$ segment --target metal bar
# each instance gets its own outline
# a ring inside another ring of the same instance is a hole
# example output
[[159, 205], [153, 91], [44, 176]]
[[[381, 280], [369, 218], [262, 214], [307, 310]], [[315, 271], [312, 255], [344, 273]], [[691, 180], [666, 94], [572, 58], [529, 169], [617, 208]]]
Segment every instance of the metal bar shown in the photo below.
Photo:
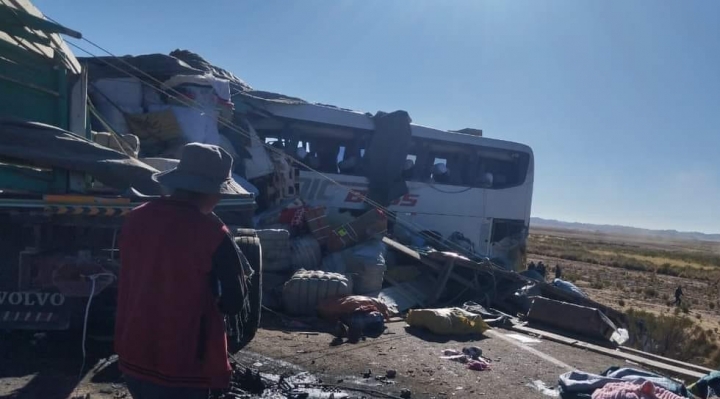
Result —
[[640, 356], [622, 352], [617, 350], [606, 348], [596, 345], [544, 331], [522, 326], [514, 326], [510, 329], [526, 334], [533, 334], [539, 336], [540, 339], [545, 339], [594, 352], [614, 358], [633, 362], [649, 368], [680, 376], [685, 380], [694, 381], [705, 376], [706, 373], [693, 370], [645, 358]]
[[13, 17], [24, 24], [29, 28], [42, 31], [46, 33], [56, 33], [66, 35], [78, 39], [82, 39], [82, 35], [81, 33], [68, 28], [40, 17], [35, 16], [28, 13], [23, 10], [12, 8], [4, 4], [0, 3], [0, 14], [6, 21], [9, 17]]
[[[68, 78], [67, 68], [61, 67], [56, 69], [57, 71], [57, 89], [59, 94], [58, 109], [58, 118], [59, 124], [58, 126], [65, 130], [69, 130], [69, 116], [70, 112], [69, 101]], [[55, 58], [59, 65], [62, 65], [62, 57], [60, 56], [60, 52], [55, 52]]]
[[0, 74], [0, 79], [1, 79], [20, 85], [33, 89], [58, 97], [60, 97], [60, 93], [42, 87], [31, 83], [23, 82], [5, 75]]
[[[11, 23], [16, 21], [11, 21], [0, 29], [15, 39], [25, 40], [32, 43], [39, 44], [45, 46], [51, 46], [52, 42], [49, 38], [41, 36], [32, 31], [27, 30], [23, 25], [15, 23]], [[0, 23], [4, 19], [0, 16]]]
[[[24, 208], [33, 209], [44, 208], [48, 206], [63, 207], [77, 207], [83, 205], [76, 203], [48, 202], [41, 199], [34, 200], [30, 199], [18, 199], [0, 198], [0, 208]], [[222, 200], [217, 207], [223, 209], [221, 208], [254, 204], [254, 200], [250, 199], [240, 199], [236, 200]], [[124, 209], [136, 207], [148, 201], [135, 201], [125, 204], [114, 204], [106, 206], [90, 203], [84, 204], [104, 208], [122, 208]]]

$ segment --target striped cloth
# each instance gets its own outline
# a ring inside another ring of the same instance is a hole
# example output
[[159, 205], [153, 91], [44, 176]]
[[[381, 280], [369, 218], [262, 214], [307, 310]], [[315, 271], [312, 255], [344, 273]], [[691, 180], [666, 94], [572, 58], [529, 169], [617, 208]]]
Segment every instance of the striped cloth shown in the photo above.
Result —
[[683, 398], [661, 387], [657, 387], [649, 380], [639, 384], [630, 382], [612, 383], [608, 383], [603, 387], [596, 390], [592, 395], [592, 399], [683, 399]]

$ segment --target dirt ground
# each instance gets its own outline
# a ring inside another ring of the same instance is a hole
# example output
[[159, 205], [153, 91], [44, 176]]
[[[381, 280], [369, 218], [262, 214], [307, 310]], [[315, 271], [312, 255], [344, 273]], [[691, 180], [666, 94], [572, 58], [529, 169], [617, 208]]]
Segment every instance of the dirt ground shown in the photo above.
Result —
[[[290, 330], [272, 313], [263, 313], [263, 326], [252, 343], [237, 357], [240, 362], [270, 376], [287, 375], [307, 372], [328, 384], [349, 388], [350, 397], [383, 397], [371, 394], [372, 390], [398, 397], [402, 389], [410, 389], [413, 398], [543, 398], [543, 394], [527, 385], [536, 379], [554, 387], [560, 374], [573, 369], [598, 373], [612, 366], [621, 365], [621, 361], [583, 350], [544, 340], [538, 343], [524, 344], [506, 336], [509, 331], [494, 328], [483, 336], [444, 338], [407, 328], [404, 322], [389, 323], [384, 334], [376, 338], [369, 338], [356, 344], [333, 344], [333, 336], [323, 332], [306, 333]], [[0, 332], [0, 399], [13, 398], [97, 398], [105, 399], [130, 398], [112, 356], [112, 344], [88, 341], [86, 365], [82, 374], [82, 349], [79, 332], [54, 333], [38, 335]], [[595, 300], [618, 309], [636, 308], [659, 313], [676, 311], [674, 307], [668, 305], [677, 286], [682, 285], [689, 308], [688, 315], [720, 337], [720, 305], [717, 286], [713, 282], [661, 275], [531, 254], [529, 260], [537, 262], [541, 260], [551, 267], [561, 263], [564, 276], [581, 287]], [[443, 348], [459, 349], [472, 345], [477, 346], [493, 361], [491, 371], [469, 371], [464, 365], [440, 358]], [[391, 380], [375, 379], [385, 375], [387, 370], [395, 370], [398, 376]]]
[[[332, 335], [325, 333], [310, 334], [269, 328], [260, 330], [254, 341], [238, 357], [240, 361], [264, 373], [292, 375], [304, 370], [318, 376], [324, 383], [379, 391], [398, 397], [402, 388], [410, 389], [414, 398], [481, 398], [485, 397], [540, 398], [544, 395], [526, 385], [537, 379], [554, 386], [560, 374], [575, 368], [599, 373], [608, 367], [619, 364], [617, 360], [579, 349], [547, 341], [526, 345], [505, 336], [510, 331], [494, 329], [483, 336], [447, 339], [419, 331], [407, 330], [404, 322], [389, 323], [385, 334], [354, 344], [334, 345]], [[0, 343], [0, 398], [83, 398], [89, 394], [91, 398], [129, 398], [115, 364], [107, 360], [111, 354], [109, 344], [89, 343], [86, 372], [78, 382], [82, 360], [81, 347], [78, 337], [65, 334], [52, 334], [32, 341], [28, 335], [15, 334], [3, 337]], [[492, 371], [471, 371], [462, 364], [438, 358], [444, 348], [460, 349], [470, 345], [479, 346], [492, 362]], [[387, 381], [376, 380], [376, 376], [384, 376], [389, 369], [397, 371], [397, 378]], [[348, 391], [358, 397], [378, 397], [367, 393]], [[362, 376], [370, 370], [370, 379]]]
[[[676, 309], [673, 305], [675, 288], [682, 286], [684, 294], [683, 300], [689, 305], [689, 315], [705, 329], [712, 331], [720, 338], [720, 304], [720, 292], [713, 282], [629, 270], [594, 264], [559, 259], [531, 254], [528, 259], [535, 262], [542, 261], [552, 267], [560, 263], [565, 277], [580, 287], [593, 299], [605, 305], [621, 310], [632, 308], [658, 313], [673, 313]], [[602, 282], [602, 288], [592, 288], [598, 286], [597, 282]]]

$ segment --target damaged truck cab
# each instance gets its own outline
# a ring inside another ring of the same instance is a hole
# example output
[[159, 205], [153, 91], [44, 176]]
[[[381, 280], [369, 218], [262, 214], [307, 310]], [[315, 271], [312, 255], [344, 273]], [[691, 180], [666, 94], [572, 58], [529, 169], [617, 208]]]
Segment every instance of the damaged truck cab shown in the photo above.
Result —
[[[116, 245], [123, 215], [135, 207], [163, 193], [150, 176], [159, 169], [137, 158], [137, 143], [113, 132], [99, 133], [92, 130], [90, 117], [99, 116], [88, 96], [88, 71], [74, 56], [60, 35], [81, 38], [79, 33], [49, 21], [27, 0], [0, 0], [0, 117], [0, 330], [61, 330], [81, 327], [86, 321], [89, 335], [112, 336], [120, 253]], [[258, 326], [260, 310], [260, 246], [253, 230], [248, 230], [256, 206], [253, 194], [222, 200], [215, 211], [231, 228], [239, 232], [236, 240], [257, 273], [250, 285], [251, 325]], [[250, 339], [255, 333], [253, 328], [246, 336]]]

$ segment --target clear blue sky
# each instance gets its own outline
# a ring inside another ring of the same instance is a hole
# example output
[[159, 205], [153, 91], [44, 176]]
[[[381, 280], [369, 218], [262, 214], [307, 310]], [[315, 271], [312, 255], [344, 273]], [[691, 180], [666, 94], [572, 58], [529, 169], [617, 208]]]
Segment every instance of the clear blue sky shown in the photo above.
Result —
[[710, 232], [720, 231], [720, 1], [614, 0], [601, 1], [567, 0], [446, 0], [351, 0], [258, 1], [214, 0], [205, 2], [184, 0], [33, 0], [44, 13], [118, 54], [167, 53], [176, 48], [190, 49], [243, 78], [254, 87], [364, 111], [406, 109], [416, 123], [446, 129], [481, 127], [487, 136], [526, 143], [536, 151], [536, 173], [533, 215], [564, 220]]

